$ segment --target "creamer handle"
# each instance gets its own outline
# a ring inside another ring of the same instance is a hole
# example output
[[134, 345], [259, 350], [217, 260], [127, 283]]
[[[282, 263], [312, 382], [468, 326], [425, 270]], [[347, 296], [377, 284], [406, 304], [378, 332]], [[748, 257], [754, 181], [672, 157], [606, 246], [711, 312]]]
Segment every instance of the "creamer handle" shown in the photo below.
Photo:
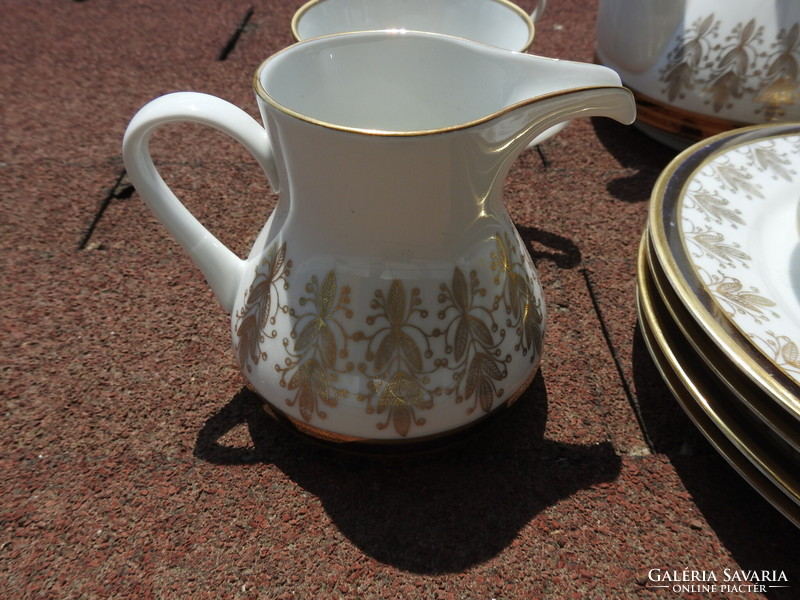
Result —
[[178, 92], [157, 98], [144, 106], [133, 118], [127, 127], [122, 144], [123, 159], [131, 182], [155, 215], [187, 252], [206, 278], [216, 297], [226, 311], [231, 313], [245, 263], [213, 235], [191, 214], [166, 184], [153, 164], [149, 148], [150, 138], [159, 126], [174, 122], [192, 122], [207, 125], [226, 133], [244, 145], [254, 156], [266, 173], [273, 191], [277, 192], [279, 184], [275, 163], [267, 131], [245, 112], [232, 104], [211, 95], [192, 92]]
[[535, 24], [544, 12], [545, 8], [546, 8], [547, 0], [539, 0], [536, 6], [530, 14], [531, 19]]

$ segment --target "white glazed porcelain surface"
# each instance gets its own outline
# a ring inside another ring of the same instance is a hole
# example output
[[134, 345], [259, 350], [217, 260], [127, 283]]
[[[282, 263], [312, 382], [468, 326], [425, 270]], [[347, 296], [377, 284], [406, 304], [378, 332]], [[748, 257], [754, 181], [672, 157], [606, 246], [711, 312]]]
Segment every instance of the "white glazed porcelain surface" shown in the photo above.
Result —
[[[292, 30], [296, 40], [304, 40], [315, 37], [350, 32], [394, 29], [437, 33], [461, 38], [513, 51], [523, 52], [529, 49], [534, 38], [535, 24], [546, 8], [546, 0], [540, 0], [530, 15], [509, 0], [310, 0], [297, 11], [292, 20]], [[530, 146], [535, 146], [554, 136], [567, 126], [569, 122], [563, 122], [543, 132], [531, 141]]]
[[[225, 309], [230, 310], [234, 352], [248, 381], [274, 408], [306, 428], [342, 440], [399, 441], [440, 435], [473, 423], [519, 396], [538, 369], [546, 326], [546, 311], [536, 270], [503, 205], [503, 181], [514, 159], [540, 131], [577, 116], [608, 116], [630, 123], [634, 117], [633, 99], [613, 71], [597, 65], [569, 63], [509, 52], [460, 39], [426, 33], [374, 32], [315, 38], [289, 48], [266, 60], [255, 75], [257, 99], [267, 131], [240, 110], [216, 98], [196, 93], [171, 94], [149, 103], [131, 120], [122, 149], [131, 180], [147, 203], [195, 260]], [[255, 154], [280, 200], [245, 261], [236, 257], [194, 219], [161, 180], [147, 154], [148, 137], [162, 124], [184, 119], [226, 130]]]
[[668, 171], [671, 176], [662, 189], [668, 190], [664, 197], [657, 198], [653, 231], [659, 259], [668, 270], [672, 283], [699, 322], [725, 352], [790, 410], [800, 417], [800, 355], [800, 244], [796, 224], [797, 203], [800, 194], [800, 127], [793, 125], [740, 130], [681, 156], [676, 162], [687, 165], [685, 169]]
[[800, 75], [797, 70], [800, 59], [800, 3], [795, 0], [728, 0], [713, 2], [705, 0], [601, 0], [598, 13], [596, 50], [600, 63], [615, 69], [626, 86], [662, 103], [694, 113], [727, 119], [744, 124], [800, 119]]
[[530, 46], [534, 33], [533, 21], [537, 18], [546, 3], [542, 0], [533, 15], [529, 15], [508, 0], [312, 0], [298, 10], [292, 21], [293, 33], [298, 40], [346, 32], [392, 29], [403, 29], [438, 33], [460, 37], [509, 50], [524, 51]]
[[462, 128], [496, 115], [524, 102], [587, 86], [619, 86], [619, 77], [611, 70], [590, 64], [570, 62], [502, 51], [472, 43], [464, 39], [412, 32], [367, 32], [354, 35], [343, 35], [296, 44], [290, 52], [279, 52], [264, 63], [255, 77], [258, 93], [281, 110], [307, 120], [338, 128], [378, 134], [412, 134]]

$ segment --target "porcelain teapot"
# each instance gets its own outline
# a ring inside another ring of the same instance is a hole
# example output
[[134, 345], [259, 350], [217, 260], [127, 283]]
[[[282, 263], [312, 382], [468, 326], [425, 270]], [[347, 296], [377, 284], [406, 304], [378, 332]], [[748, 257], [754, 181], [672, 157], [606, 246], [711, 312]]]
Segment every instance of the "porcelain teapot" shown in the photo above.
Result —
[[[536, 269], [503, 204], [503, 182], [515, 158], [537, 134], [563, 120], [604, 115], [629, 124], [635, 117], [635, 103], [614, 72], [602, 66], [561, 61], [512, 52], [434, 33], [386, 31], [335, 35], [300, 42], [268, 58], [255, 72], [254, 87], [264, 126], [220, 98], [193, 92], [170, 93], [147, 104], [132, 118], [123, 140], [123, 155], [130, 179], [149, 207], [190, 255], [231, 317], [233, 349], [245, 378], [271, 409], [305, 432], [327, 440], [384, 443], [412, 442], [441, 436], [475, 423], [519, 397], [538, 370], [546, 328], [546, 310]], [[149, 138], [162, 124], [187, 120], [215, 127], [239, 140], [258, 160], [279, 200], [246, 259], [236, 256], [189, 213], [158, 174], [149, 153]]]
[[636, 97], [638, 109], [637, 127], [661, 142], [680, 149], [704, 138], [747, 125], [800, 119], [800, 75], [797, 70], [800, 57], [800, 3], [795, 0], [727, 0], [714, 2], [705, 0], [600, 0], [596, 28], [596, 50], [598, 62], [617, 71]]

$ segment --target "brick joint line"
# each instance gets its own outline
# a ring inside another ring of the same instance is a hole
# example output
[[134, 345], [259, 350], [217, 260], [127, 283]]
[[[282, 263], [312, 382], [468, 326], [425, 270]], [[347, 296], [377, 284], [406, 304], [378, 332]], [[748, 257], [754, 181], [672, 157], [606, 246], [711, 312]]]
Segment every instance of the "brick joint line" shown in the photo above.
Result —
[[102, 201], [91, 223], [85, 232], [79, 244], [78, 250], [85, 250], [92, 236], [104, 214], [113, 200], [118, 199], [122, 200], [130, 198], [133, 194], [135, 188], [127, 181], [127, 172], [123, 169], [118, 176], [108, 193]]
[[225, 61], [231, 52], [232, 52], [254, 13], [254, 7], [251, 6], [246, 13], [225, 45], [218, 56], [218, 61]]
[[626, 379], [616, 350], [607, 327], [587, 269], [581, 267], [581, 272], [584, 278], [587, 289], [595, 312], [598, 318], [603, 336], [610, 352], [619, 378], [629, 403], [633, 409], [635, 415], [641, 432], [649, 450], [654, 455], [656, 452], [643, 420], [638, 402], [634, 396]]

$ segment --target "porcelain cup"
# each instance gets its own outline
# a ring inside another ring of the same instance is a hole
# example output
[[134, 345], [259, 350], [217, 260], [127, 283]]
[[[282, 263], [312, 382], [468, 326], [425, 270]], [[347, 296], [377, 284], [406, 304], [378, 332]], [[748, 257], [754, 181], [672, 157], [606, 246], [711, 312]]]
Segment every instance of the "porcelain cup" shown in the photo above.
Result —
[[530, 15], [508, 0], [312, 0], [301, 7], [295, 14], [292, 21], [292, 31], [298, 41], [310, 38], [339, 33], [373, 30], [398, 29], [423, 31], [455, 36], [513, 51], [526, 51], [531, 45], [534, 35], [534, 22], [541, 16], [547, 0], [541, 0]]
[[[295, 13], [292, 22], [292, 34], [299, 41], [311, 38], [340, 33], [393, 29], [429, 32], [453, 36], [512, 51], [524, 52], [529, 49], [534, 38], [535, 24], [546, 8], [546, 0], [540, 0], [530, 14], [508, 0], [310, 0]], [[569, 123], [564, 122], [544, 132], [530, 143], [530, 147], [539, 144], [564, 129]]]
[[636, 95], [638, 111], [637, 126], [646, 133], [675, 148], [683, 148], [701, 139], [745, 125], [800, 119], [800, 1], [790, 0], [600, 0], [596, 33], [596, 53], [598, 62], [617, 71], [623, 82]]

